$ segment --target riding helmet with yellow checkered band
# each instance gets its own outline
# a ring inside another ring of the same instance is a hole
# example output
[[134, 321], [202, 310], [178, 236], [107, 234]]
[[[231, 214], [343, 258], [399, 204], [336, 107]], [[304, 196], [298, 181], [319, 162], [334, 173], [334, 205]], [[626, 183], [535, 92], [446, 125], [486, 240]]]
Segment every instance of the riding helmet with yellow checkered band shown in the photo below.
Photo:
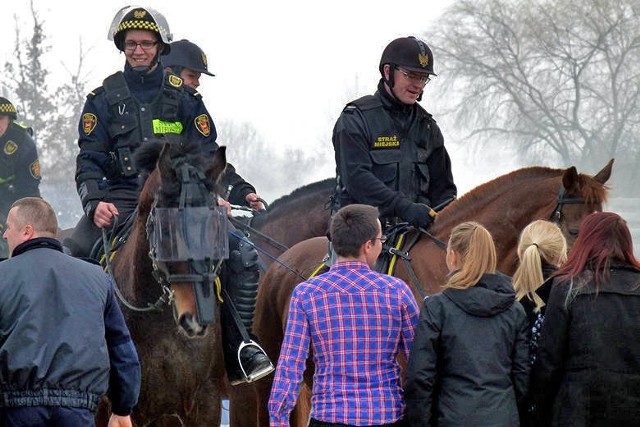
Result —
[[124, 38], [127, 30], [133, 29], [150, 31], [156, 33], [159, 37], [159, 42], [165, 47], [161, 51], [162, 56], [168, 54], [170, 50], [170, 44], [173, 38], [166, 20], [164, 16], [154, 9], [148, 7], [134, 6], [126, 6], [119, 11], [115, 16], [109, 29], [108, 39], [113, 40], [116, 46], [120, 51], [124, 51]]
[[17, 118], [17, 112], [15, 106], [7, 99], [3, 97], [0, 97], [0, 116], [9, 116], [12, 120], [16, 120]]

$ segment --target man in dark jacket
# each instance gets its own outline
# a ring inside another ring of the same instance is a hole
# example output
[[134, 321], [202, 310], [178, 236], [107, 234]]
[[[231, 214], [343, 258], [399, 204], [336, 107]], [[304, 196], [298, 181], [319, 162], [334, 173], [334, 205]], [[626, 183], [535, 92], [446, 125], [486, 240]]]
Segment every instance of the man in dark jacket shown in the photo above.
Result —
[[407, 222], [415, 226], [427, 227], [434, 220], [435, 212], [430, 206], [445, 205], [456, 197], [457, 190], [453, 180], [450, 158], [444, 145], [442, 133], [432, 116], [419, 105], [425, 86], [434, 74], [432, 52], [424, 42], [413, 37], [404, 37], [392, 41], [384, 50], [378, 67], [382, 76], [376, 93], [351, 102], [345, 107], [334, 128], [333, 141], [337, 171], [337, 193], [335, 199], [338, 208], [353, 203], [369, 204], [379, 208], [383, 226], [400, 222]]
[[[0, 229], [3, 227], [11, 204], [20, 198], [29, 196], [40, 197], [39, 184], [41, 180], [40, 167], [36, 146], [32, 136], [33, 130], [17, 122], [17, 112], [15, 106], [7, 99], [0, 96], [0, 146], [2, 150], [0, 154]], [[0, 241], [0, 257], [8, 257], [5, 241]]]
[[141, 371], [138, 356], [116, 299], [111, 281], [101, 268], [64, 254], [61, 245], [55, 238], [58, 226], [54, 209], [41, 198], [27, 197], [14, 202], [9, 212], [4, 236], [11, 252], [11, 258], [0, 264], [0, 388], [0, 425], [44, 425], [93, 426], [95, 412], [102, 397], [108, 391], [113, 413], [110, 425], [130, 425], [129, 416], [137, 402], [140, 387]]

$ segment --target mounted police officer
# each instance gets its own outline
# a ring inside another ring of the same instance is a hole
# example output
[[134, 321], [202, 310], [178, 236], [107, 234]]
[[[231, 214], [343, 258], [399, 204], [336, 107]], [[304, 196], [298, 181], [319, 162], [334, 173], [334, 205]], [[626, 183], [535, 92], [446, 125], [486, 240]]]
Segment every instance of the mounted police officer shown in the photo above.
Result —
[[[258, 254], [251, 242], [238, 230], [230, 224], [231, 234], [229, 241], [230, 251], [230, 259], [226, 266], [231, 273], [223, 284], [227, 292], [231, 297], [233, 304], [223, 303], [221, 311], [224, 355], [228, 373], [237, 368], [233, 362], [239, 346], [244, 339], [233, 327], [226, 327], [241, 321], [249, 332], [251, 331], [258, 287], [259, 272]], [[188, 40], [184, 39], [170, 43], [170, 53], [161, 59], [161, 63], [167, 71], [179, 76], [183, 81], [185, 85], [195, 89], [200, 86], [199, 80], [202, 74], [214, 76], [208, 69], [207, 56], [199, 46]], [[257, 210], [266, 209], [256, 194], [256, 200], [250, 205]], [[225, 200], [218, 199], [219, 204], [226, 206], [230, 215], [232, 206]], [[227, 170], [236, 171], [231, 164], [227, 164]], [[237, 380], [231, 379], [231, 384], [237, 384]], [[238, 374], [234, 378], [241, 378]]]
[[403, 222], [419, 227], [428, 227], [435, 217], [435, 211], [430, 207], [448, 203], [456, 197], [457, 190], [453, 180], [450, 158], [445, 147], [442, 134], [431, 114], [418, 104], [422, 97], [425, 86], [435, 74], [433, 66], [433, 53], [426, 43], [413, 37], [404, 37], [393, 40], [383, 51], [379, 66], [381, 77], [375, 95], [365, 96], [347, 104], [334, 126], [333, 137], [337, 174], [337, 193], [334, 199], [335, 209], [354, 203], [368, 204], [378, 207], [381, 214], [381, 222], [384, 228]]
[[182, 79], [184, 84], [196, 89], [200, 86], [199, 80], [202, 74], [214, 76], [208, 69], [208, 62], [207, 57], [203, 50], [196, 44], [186, 39], [184, 39], [171, 43], [171, 52], [163, 58], [160, 63]]
[[[165, 72], [159, 64], [160, 56], [170, 53], [172, 36], [166, 20], [162, 14], [149, 7], [126, 6], [117, 13], [109, 30], [108, 37], [126, 57], [124, 71], [115, 73], [104, 80], [103, 85], [88, 95], [79, 126], [79, 153], [77, 157], [76, 182], [85, 214], [76, 227], [72, 236], [64, 244], [74, 256], [89, 257], [94, 242], [101, 236], [101, 228], [111, 226], [115, 215], [122, 219], [128, 218], [136, 208], [140, 189], [138, 173], [131, 157], [140, 145], [149, 140], [178, 140], [201, 141], [204, 152], [212, 154], [217, 150], [215, 127], [199, 93], [185, 84], [179, 77]], [[253, 342], [245, 346], [236, 358], [243, 369], [228, 372], [231, 382], [251, 381], [260, 378], [273, 370], [271, 363], [261, 348]], [[244, 181], [231, 167], [226, 170], [222, 181], [230, 190], [227, 196], [230, 201], [258, 208], [262, 205], [252, 186]], [[236, 282], [252, 290], [257, 287], [258, 267], [256, 260], [255, 266], [245, 262], [249, 269], [239, 267]]]
[[[40, 167], [36, 146], [33, 137], [33, 130], [17, 122], [17, 112], [15, 106], [6, 98], [0, 96], [0, 146], [2, 150], [0, 154], [0, 228], [3, 228], [11, 205], [18, 199], [29, 196], [40, 197], [39, 184], [41, 180]], [[8, 254], [5, 240], [0, 238], [0, 257], [6, 258]]]

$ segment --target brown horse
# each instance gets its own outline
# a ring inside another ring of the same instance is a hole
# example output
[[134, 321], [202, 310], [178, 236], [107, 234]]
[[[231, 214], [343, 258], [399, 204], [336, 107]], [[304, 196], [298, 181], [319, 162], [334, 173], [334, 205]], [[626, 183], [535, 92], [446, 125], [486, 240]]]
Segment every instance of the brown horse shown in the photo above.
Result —
[[[508, 274], [513, 274], [517, 263], [516, 246], [520, 231], [530, 222], [536, 219], [553, 219], [558, 223], [571, 244], [575, 238], [581, 220], [591, 212], [601, 210], [607, 196], [606, 182], [610, 177], [613, 161], [612, 159], [595, 177], [577, 173], [575, 166], [565, 170], [540, 167], [524, 168], [500, 177], [478, 187], [451, 204], [441, 212], [429, 231], [433, 238], [422, 235], [409, 252], [410, 261], [399, 261], [394, 274], [404, 280], [411, 286], [418, 301], [422, 299], [424, 294], [429, 295], [439, 291], [447, 273], [445, 262], [445, 251], [436, 243], [447, 242], [452, 227], [470, 219], [482, 223], [493, 234], [499, 261], [498, 269]], [[301, 277], [309, 277], [321, 263], [327, 251], [327, 240], [323, 236], [301, 242], [284, 253], [279, 260], [289, 268], [273, 263], [262, 281], [258, 296], [254, 331], [272, 360], [278, 360], [284, 332], [290, 296], [295, 285], [301, 281]], [[234, 420], [236, 426], [269, 426], [267, 404], [273, 376], [255, 383], [255, 397], [258, 407], [258, 415], [245, 411], [245, 418]], [[313, 369], [312, 361], [308, 361], [297, 409], [291, 415], [291, 425], [300, 426], [306, 425], [309, 413], [309, 394]], [[408, 267], [409, 263], [418, 281], [414, 280]]]
[[262, 252], [266, 252], [266, 256], [262, 256], [263, 261], [268, 265], [273, 261], [273, 257], [278, 257], [287, 249], [300, 241], [314, 237], [326, 235], [330, 216], [330, 198], [335, 189], [335, 178], [330, 178], [312, 183], [301, 187], [271, 203], [268, 210], [252, 217], [247, 227], [240, 224], [236, 226], [247, 231], [251, 240]]
[[[220, 388], [225, 375], [222, 360], [219, 324], [216, 320], [205, 322], [200, 318], [204, 312], [195, 308], [199, 298], [195, 289], [200, 286], [200, 294], [210, 292], [213, 285], [194, 273], [195, 266], [181, 262], [170, 263], [151, 258], [149, 254], [171, 248], [173, 234], [156, 231], [151, 245], [147, 235], [155, 222], [162, 220], [157, 215], [162, 209], [177, 208], [182, 200], [202, 200], [201, 206], [210, 206], [214, 182], [225, 166], [224, 148], [217, 150], [214, 160], [200, 156], [200, 148], [192, 144], [164, 145], [157, 161], [157, 165], [146, 181], [139, 197], [138, 212], [126, 243], [118, 251], [110, 266], [116, 284], [122, 296], [123, 311], [142, 364], [142, 384], [139, 402], [132, 415], [135, 426], [219, 426], [221, 413]], [[148, 152], [143, 144], [136, 154], [155, 165], [159, 150], [147, 142]], [[162, 302], [163, 297], [173, 305], [162, 310], [147, 310], [149, 304]], [[97, 417], [97, 425], [106, 425], [105, 415], [109, 408], [102, 404]], [[155, 278], [164, 276], [162, 287]], [[204, 274], [213, 270], [206, 264]], [[205, 334], [206, 323], [213, 324]], [[204, 313], [211, 318], [211, 310]]]

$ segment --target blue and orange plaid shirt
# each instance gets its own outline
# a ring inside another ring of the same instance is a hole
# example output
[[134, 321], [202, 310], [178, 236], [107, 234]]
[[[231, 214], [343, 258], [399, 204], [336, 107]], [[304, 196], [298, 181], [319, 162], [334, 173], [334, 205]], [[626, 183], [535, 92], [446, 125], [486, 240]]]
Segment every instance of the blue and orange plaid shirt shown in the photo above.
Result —
[[400, 279], [373, 271], [363, 262], [350, 261], [335, 263], [328, 272], [298, 285], [293, 291], [284, 338], [269, 401], [270, 426], [289, 426], [289, 412], [294, 408], [311, 344], [315, 366], [313, 384], [311, 417], [325, 422], [350, 424], [363, 426], [392, 423], [404, 416], [404, 402], [401, 384], [401, 370], [396, 358], [400, 352], [408, 359], [419, 312], [417, 304], [407, 284]]

